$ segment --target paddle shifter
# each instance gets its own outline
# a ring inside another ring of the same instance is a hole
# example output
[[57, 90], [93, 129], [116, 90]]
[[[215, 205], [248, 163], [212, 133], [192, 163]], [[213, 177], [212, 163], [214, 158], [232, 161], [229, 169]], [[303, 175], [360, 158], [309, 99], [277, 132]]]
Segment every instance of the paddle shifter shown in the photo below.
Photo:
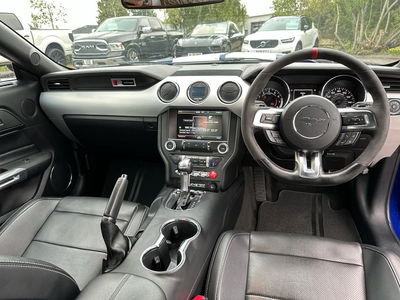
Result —
[[104, 241], [107, 248], [107, 258], [103, 262], [103, 272], [108, 272], [120, 265], [127, 255], [130, 249], [130, 242], [128, 237], [124, 235], [116, 224], [117, 219], [123, 200], [128, 184], [127, 175], [122, 175], [117, 181], [115, 185], [106, 207], [101, 222], [101, 229]]

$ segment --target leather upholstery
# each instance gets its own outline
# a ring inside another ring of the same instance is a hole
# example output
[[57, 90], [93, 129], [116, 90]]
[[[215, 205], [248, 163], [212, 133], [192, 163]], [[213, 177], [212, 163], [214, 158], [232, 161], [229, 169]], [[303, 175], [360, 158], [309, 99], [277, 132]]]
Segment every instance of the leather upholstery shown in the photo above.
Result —
[[109, 273], [97, 278], [86, 288], [82, 291], [77, 300], [89, 299], [98, 300], [107, 300], [111, 299], [116, 300], [120, 299], [155, 300], [167, 300], [166, 296], [160, 287], [153, 282], [146, 278], [130, 274], [115, 273]]
[[251, 300], [284, 299], [400, 299], [400, 264], [398, 256], [385, 252], [375, 247], [309, 236], [259, 232], [249, 233], [232, 231], [224, 234], [218, 242], [211, 264], [207, 287], [207, 293], [210, 300], [219, 299], [242, 299]]
[[[0, 256], [6, 256], [21, 257], [29, 259], [34, 259], [51, 264], [61, 269], [74, 279], [79, 289], [83, 289], [91, 279], [101, 274], [103, 260], [106, 256], [106, 248], [100, 231], [100, 222], [108, 199], [85, 197], [68, 197], [64, 198], [48, 198], [40, 199], [29, 202], [18, 210], [9, 220], [0, 227]], [[147, 207], [131, 202], [124, 202], [122, 206], [118, 217], [117, 224], [126, 235], [135, 235], [146, 215]], [[4, 286], [0, 284], [0, 295], [3, 295]], [[4, 272], [0, 270], [1, 276], [8, 276]], [[0, 269], [4, 260], [0, 259]]]

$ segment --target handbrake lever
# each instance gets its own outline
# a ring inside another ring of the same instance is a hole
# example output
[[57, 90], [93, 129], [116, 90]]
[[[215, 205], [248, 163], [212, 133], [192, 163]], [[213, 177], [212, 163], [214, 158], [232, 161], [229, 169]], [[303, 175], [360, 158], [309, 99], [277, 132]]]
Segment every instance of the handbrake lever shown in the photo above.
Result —
[[128, 183], [127, 175], [122, 175], [117, 181], [105, 209], [101, 223], [101, 229], [103, 238], [107, 248], [107, 257], [103, 262], [103, 273], [109, 272], [114, 269], [119, 265], [120, 265], [127, 255], [130, 249], [130, 243], [128, 238], [124, 235], [116, 224], [117, 218], [127, 189]]

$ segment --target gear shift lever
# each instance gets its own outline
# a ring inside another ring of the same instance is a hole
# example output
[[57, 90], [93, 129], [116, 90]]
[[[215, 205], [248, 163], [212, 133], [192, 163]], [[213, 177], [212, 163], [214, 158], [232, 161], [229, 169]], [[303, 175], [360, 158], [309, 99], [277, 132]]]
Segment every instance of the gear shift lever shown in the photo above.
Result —
[[177, 174], [180, 175], [181, 189], [184, 192], [188, 192], [189, 190], [190, 180], [190, 176], [192, 172], [193, 169], [192, 164], [189, 158], [184, 158], [179, 162], [177, 170]]
[[191, 162], [189, 158], [183, 158], [179, 163], [176, 172], [180, 177], [181, 188], [181, 192], [178, 200], [176, 206], [178, 210], [182, 209], [186, 206], [190, 196], [189, 188], [190, 184], [190, 176], [193, 170], [193, 167]]

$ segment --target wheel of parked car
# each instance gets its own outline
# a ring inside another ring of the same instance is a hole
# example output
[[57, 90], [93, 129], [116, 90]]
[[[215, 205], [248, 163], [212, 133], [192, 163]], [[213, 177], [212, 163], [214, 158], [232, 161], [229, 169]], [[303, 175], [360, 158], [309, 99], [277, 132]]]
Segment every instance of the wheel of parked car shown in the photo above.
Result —
[[[336, 185], [350, 181], [368, 168], [384, 145], [389, 128], [390, 114], [386, 92], [375, 72], [363, 62], [348, 54], [336, 50], [315, 48], [294, 52], [284, 56], [267, 66], [257, 77], [252, 84], [245, 100], [242, 113], [242, 136], [249, 151], [255, 160], [278, 178], [294, 183], [318, 185]], [[255, 100], [274, 75], [283, 68], [295, 62], [303, 61], [309, 59], [323, 59], [333, 61], [344, 65], [353, 71], [359, 78], [373, 99], [373, 103], [343, 108], [339, 108], [327, 98], [317, 95], [307, 95], [301, 96], [292, 101], [284, 108], [271, 108], [259, 107]], [[352, 162], [342, 169], [334, 172], [325, 169], [323, 165], [323, 157], [325, 150], [334, 145], [338, 147], [344, 147], [340, 139], [350, 139], [363, 133], [368, 134], [371, 138], [363, 152]], [[281, 141], [294, 151], [294, 169], [286, 169], [277, 164], [259, 145], [255, 135], [255, 131], [263, 131], [266, 137], [271, 136], [276, 137], [275, 141]]]
[[126, 56], [127, 60], [130, 62], [138, 62], [140, 59], [140, 54], [138, 49], [134, 47], [128, 49]]
[[301, 42], [298, 42], [295, 48], [295, 51], [298, 51], [303, 49], [303, 46]]
[[46, 55], [54, 61], [62, 65], [66, 65], [67, 63], [66, 57], [62, 49], [56, 48], [51, 48], [47, 50], [46, 51]]

